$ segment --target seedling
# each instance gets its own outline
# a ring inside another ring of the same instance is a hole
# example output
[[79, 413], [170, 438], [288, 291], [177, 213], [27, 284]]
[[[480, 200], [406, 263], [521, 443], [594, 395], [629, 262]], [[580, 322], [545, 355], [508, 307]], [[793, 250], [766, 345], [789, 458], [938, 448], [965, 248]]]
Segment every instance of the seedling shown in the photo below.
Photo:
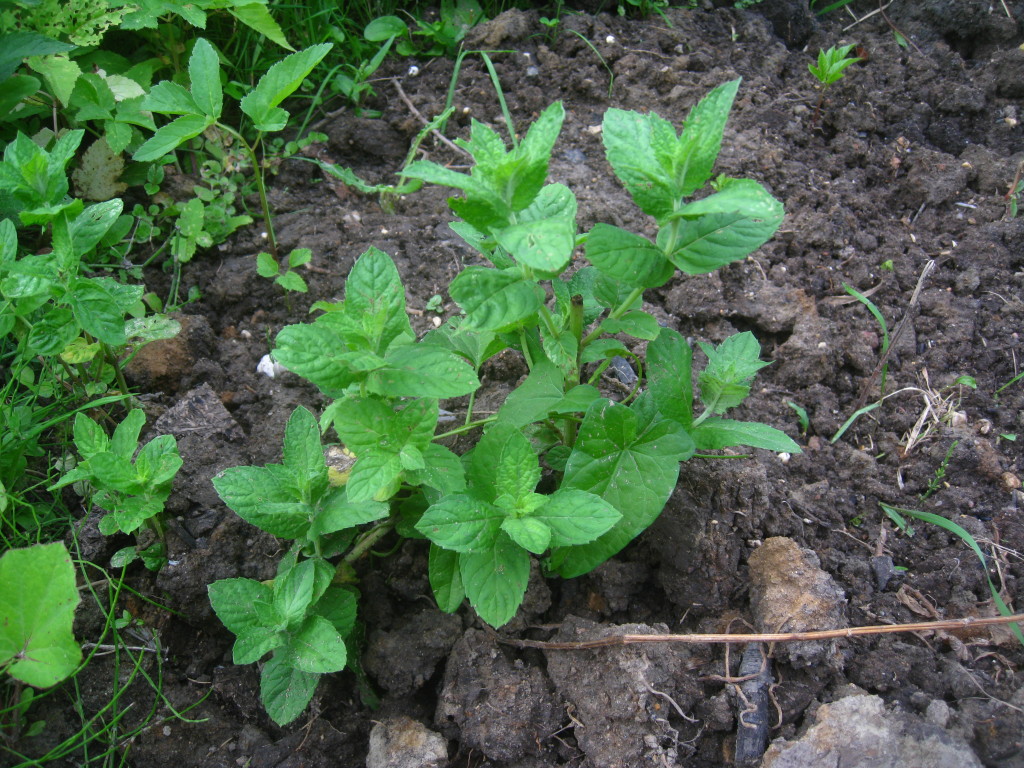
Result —
[[790, 407], [796, 413], [802, 435], [806, 436], [809, 430], [810, 422], [806, 409], [805, 409], [793, 401], [786, 401], [786, 405]]
[[818, 80], [821, 84], [820, 94], [814, 113], [813, 124], [817, 124], [820, 118], [821, 110], [827, 90], [834, 83], [843, 78], [845, 69], [862, 59], [855, 57], [850, 57], [849, 53], [855, 48], [856, 43], [840, 47], [831, 47], [827, 50], [819, 50], [817, 65], [813, 64], [808, 65], [810, 71]]
[[[890, 337], [887, 322], [879, 309], [866, 295], [862, 294], [848, 284], [843, 283], [843, 287], [846, 292], [867, 308], [878, 324], [882, 335], [880, 350], [881, 357], [885, 360], [890, 344]], [[884, 397], [887, 379], [887, 363], [882, 366], [880, 377], [880, 396]]]
[[312, 255], [311, 250], [306, 248], [297, 248], [290, 252], [285, 263], [285, 270], [281, 272], [281, 266], [271, 254], [263, 252], [257, 255], [257, 273], [261, 276], [267, 278], [274, 278], [274, 282], [287, 292], [307, 293], [308, 289], [306, 282], [295, 270], [311, 261]]
[[145, 547], [139, 546], [127, 548], [116, 553], [114, 560], [115, 567], [126, 565], [138, 557], [142, 558], [147, 568], [158, 570], [166, 561], [166, 549], [164, 539], [163, 506], [170, 494], [173, 479], [182, 464], [173, 435], [164, 435], [154, 438], [139, 450], [139, 435], [145, 423], [143, 410], [133, 409], [109, 437], [96, 422], [81, 413], [77, 415], [74, 425], [74, 440], [82, 460], [48, 490], [55, 490], [76, 483], [87, 483], [94, 490], [93, 502], [108, 513], [99, 521], [99, 531], [107, 536], [118, 532], [133, 534], [145, 523], [159, 538], [158, 543]]
[[929, 480], [927, 488], [919, 497], [920, 501], [925, 501], [932, 495], [942, 487], [946, 475], [946, 471], [955, 449], [960, 442], [956, 440], [951, 444], [939, 466]]
[[1018, 214], [1018, 203], [1020, 195], [1024, 192], [1024, 165], [1024, 160], [1018, 166], [1013, 180], [1010, 185], [1007, 193], [1004, 198], [1007, 206], [1006, 216], [1009, 218], [1016, 218]]

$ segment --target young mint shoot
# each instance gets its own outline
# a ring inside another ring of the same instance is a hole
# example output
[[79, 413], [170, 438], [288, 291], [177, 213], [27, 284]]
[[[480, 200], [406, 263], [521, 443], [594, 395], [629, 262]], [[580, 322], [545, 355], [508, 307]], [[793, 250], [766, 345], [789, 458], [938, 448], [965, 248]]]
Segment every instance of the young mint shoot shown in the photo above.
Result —
[[[658, 225], [654, 240], [605, 223], [578, 234], [576, 197], [567, 186], [547, 182], [548, 165], [565, 116], [560, 102], [549, 106], [511, 149], [496, 131], [474, 120], [467, 139], [458, 142], [475, 160], [467, 174], [422, 159], [408, 164], [402, 176], [460, 190], [448, 203], [458, 219], [450, 226], [483, 260], [459, 272], [447, 292], [464, 313], [417, 341], [408, 317], [405, 289], [392, 258], [373, 247], [355, 261], [341, 302], [313, 304], [321, 313], [314, 321], [284, 327], [272, 353], [283, 366], [312, 382], [331, 400], [317, 425], [311, 414], [299, 408], [287, 427], [284, 465], [228, 469], [214, 480], [223, 500], [249, 522], [294, 542], [289, 566], [338, 557], [351, 564], [381, 535], [429, 539], [429, 580], [440, 609], [455, 612], [467, 598], [482, 620], [497, 628], [512, 619], [524, 598], [534, 557], [540, 558], [547, 573], [569, 578], [589, 572], [625, 547], [656, 520], [676, 486], [681, 462], [697, 453], [741, 445], [799, 454], [794, 440], [771, 426], [726, 416], [747, 398], [756, 372], [767, 364], [752, 333], [737, 334], [716, 345], [700, 344], [708, 363], [696, 372], [690, 343], [643, 310], [643, 292], [666, 283], [678, 273], [703, 274], [744, 258], [770, 238], [782, 222], [782, 206], [757, 181], [713, 175], [730, 108], [739, 86], [738, 79], [714, 89], [692, 109], [680, 134], [660, 116], [612, 109], [605, 114], [603, 135], [608, 160], [630, 196]], [[285, 616], [281, 609], [246, 612], [236, 628], [250, 636], [235, 653], [248, 662], [273, 649], [274, 692], [287, 683], [307, 702], [315, 683], [285, 650], [294, 631], [319, 610], [315, 588]], [[522, 354], [530, 373], [496, 410], [483, 418], [473, 412], [481, 365], [504, 349]], [[320, 448], [320, 431], [332, 428], [356, 460], [337, 488], [328, 483]], [[638, 374], [633, 389], [621, 402], [605, 396], [596, 385], [614, 358], [630, 358]], [[439, 433], [439, 401], [470, 396], [456, 426]], [[278, 605], [274, 586], [246, 586], [239, 603]], [[448, 447], [450, 437], [479, 430], [477, 443], [460, 457]], [[647, 342], [645, 358], [637, 354], [623, 336]], [[569, 266], [580, 243], [590, 264]]]
[[845, 69], [861, 60], [857, 57], [852, 57], [848, 55], [856, 47], [856, 43], [839, 47], [832, 46], [827, 50], [819, 50], [817, 63], [808, 65], [809, 70], [818, 80], [821, 84], [821, 88], [812, 123], [816, 125], [819, 119], [826, 92], [829, 86], [843, 78]]

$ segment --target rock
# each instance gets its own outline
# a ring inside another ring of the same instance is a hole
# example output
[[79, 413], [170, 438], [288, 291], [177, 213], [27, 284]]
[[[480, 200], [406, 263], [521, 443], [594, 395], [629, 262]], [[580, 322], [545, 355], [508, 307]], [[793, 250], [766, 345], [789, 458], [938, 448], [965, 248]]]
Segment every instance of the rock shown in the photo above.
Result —
[[522, 661], [509, 659], [491, 634], [471, 629], [466, 632], [455, 645], [449, 657], [435, 718], [436, 724], [443, 729], [457, 726], [457, 733], [449, 734], [460, 739], [462, 751], [477, 750], [493, 761], [513, 762], [545, 750], [544, 744], [562, 726], [563, 712], [556, 702], [550, 682], [539, 668], [525, 665]]
[[[800, 548], [793, 540], [783, 537], [774, 537], [766, 540], [749, 558], [751, 603], [757, 629], [762, 632], [795, 632], [836, 629], [847, 626], [844, 592], [821, 567], [817, 556], [810, 550]], [[779, 644], [776, 654], [798, 667], [820, 663], [835, 654], [835, 642], [815, 641]]]
[[465, 45], [471, 48], [496, 48], [504, 46], [509, 46], [527, 37], [537, 25], [531, 19], [530, 15], [520, 9], [510, 9], [500, 14], [493, 19], [477, 26], [468, 31], [465, 38]]
[[366, 768], [445, 768], [448, 764], [447, 743], [443, 736], [430, 730], [417, 721], [405, 716], [398, 716], [375, 724], [369, 736], [369, 748], [366, 760]]
[[838, 765], [844, 768], [904, 768], [908, 766], [926, 766], [930, 768], [981, 768], [982, 764], [964, 740], [950, 734], [938, 726], [915, 715], [899, 711], [887, 711], [883, 700], [877, 696], [855, 695], [821, 706], [817, 712], [817, 722], [797, 741], [778, 740], [770, 745], [761, 764], [761, 768], [815, 768]]
[[[679, 721], [670, 699], [684, 712], [690, 712], [703, 694], [695, 680], [687, 671], [688, 650], [683, 647], [658, 644], [636, 644], [625, 646], [582, 651], [547, 651], [548, 672], [562, 698], [572, 704], [576, 738], [590, 766], [676, 765]], [[611, 635], [668, 633], [666, 626], [653, 627], [642, 624], [606, 625], [568, 616], [555, 639], [568, 642], [595, 639]]]
[[142, 347], [128, 363], [124, 370], [128, 383], [144, 392], [162, 391], [167, 392], [177, 392], [182, 378], [187, 375], [198, 358], [210, 356], [213, 343], [213, 331], [205, 316], [171, 313], [170, 316], [181, 324], [181, 329], [177, 336], [152, 342]]
[[157, 419], [155, 427], [160, 434], [171, 434], [178, 438], [198, 433], [207, 438], [216, 434], [223, 434], [227, 439], [240, 441], [245, 438], [241, 428], [224, 406], [216, 392], [209, 385], [204, 383], [185, 394], [180, 400]]

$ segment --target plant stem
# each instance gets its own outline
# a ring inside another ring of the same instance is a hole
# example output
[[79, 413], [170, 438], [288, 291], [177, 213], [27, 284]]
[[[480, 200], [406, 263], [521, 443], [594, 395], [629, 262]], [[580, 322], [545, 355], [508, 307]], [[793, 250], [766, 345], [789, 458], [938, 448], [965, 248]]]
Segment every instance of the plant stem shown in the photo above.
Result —
[[[249, 144], [241, 133], [218, 121], [215, 125], [230, 134], [242, 145], [252, 164], [255, 179], [263, 213], [268, 242], [268, 250], [274, 258], [278, 260], [278, 250], [262, 169], [253, 146]], [[259, 133], [256, 143], [258, 144], [263, 133]]]
[[350, 564], [355, 562], [389, 532], [394, 528], [396, 522], [392, 519], [388, 519], [374, 527], [369, 531], [354, 545], [352, 549], [344, 558], [344, 562]]
[[[643, 293], [644, 288], [634, 288], [624, 301], [614, 310], [609, 314], [607, 319], [616, 319], [622, 316]], [[601, 323], [584, 338], [580, 344], [580, 351], [601, 335], [603, 322]]]
[[481, 419], [476, 421], [468, 422], [462, 426], [434, 436], [435, 441], [458, 435], [471, 430], [485, 425], [492, 422], [496, 421], [497, 416], [492, 416], [487, 418]]

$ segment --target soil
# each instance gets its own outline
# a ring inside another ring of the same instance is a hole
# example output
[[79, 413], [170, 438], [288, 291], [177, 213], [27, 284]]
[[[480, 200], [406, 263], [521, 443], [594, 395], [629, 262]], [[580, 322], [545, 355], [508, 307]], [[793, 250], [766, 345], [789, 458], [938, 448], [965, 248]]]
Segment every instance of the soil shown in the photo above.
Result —
[[[514, 637], [569, 639], [626, 631], [746, 631], [764, 591], [751, 586], [750, 556], [774, 536], [793, 540], [850, 626], [994, 614], [986, 572], [962, 540], [935, 525], [915, 521], [913, 538], [898, 531], [878, 503], [931, 512], [955, 521], [974, 536], [988, 556], [988, 573], [1011, 606], [1024, 606], [1024, 527], [1021, 491], [1024, 383], [998, 390], [1019, 373], [1024, 295], [1024, 218], [1009, 218], [1005, 194], [1024, 155], [1020, 102], [1024, 92], [1024, 0], [898, 0], [858, 24], [841, 11], [816, 19], [799, 0], [768, 0], [747, 10], [709, 6], [636, 22], [611, 15], [566, 15], [552, 33], [532, 13], [510, 12], [474, 32], [473, 45], [507, 52], [492, 54], [514, 120], [524, 127], [552, 100], [563, 99], [568, 117], [549, 172], [578, 196], [581, 232], [604, 220], [648, 235], [654, 231], [611, 174], [596, 127], [608, 107], [655, 111], [678, 126], [701, 95], [726, 80], [743, 77], [716, 170], [759, 180], [786, 206], [779, 233], [751, 257], [707, 276], [680, 277], [645, 295], [648, 310], [690, 339], [718, 342], [736, 331], [753, 331], [772, 365], [759, 373], [754, 393], [737, 415], [782, 427], [804, 450], [789, 457], [756, 450], [745, 460], [690, 460], [661, 519], [624, 551], [592, 574], [567, 582], [535, 575], [521, 614], [502, 633]], [[742, 653], [708, 645], [547, 653], [500, 644], [467, 607], [449, 617], [431, 601], [423, 542], [405, 542], [392, 556], [360, 564], [365, 670], [381, 704], [373, 710], [351, 672], [324, 677], [309, 711], [292, 726], [277, 728], [260, 708], [257, 668], [231, 665], [232, 636], [210, 612], [205, 585], [222, 577], [270, 578], [283, 548], [221, 505], [209, 481], [223, 467], [279, 461], [284, 422], [296, 405], [325, 406], [316, 389], [288, 373], [270, 379], [255, 370], [280, 327], [304, 320], [311, 301], [339, 298], [351, 263], [371, 245], [388, 252], [400, 267], [418, 332], [458, 311], [443, 291], [471, 254], [448, 229], [447, 190], [428, 188], [396, 202], [394, 212], [322, 175], [312, 163], [283, 162], [270, 193], [282, 249], [311, 248], [310, 293], [285, 303], [277, 287], [255, 275], [258, 225], [189, 263], [182, 284], [199, 286], [203, 299], [185, 308], [186, 335], [152, 348], [135, 370], [155, 430], [176, 434], [184, 461], [172, 498], [171, 564], [155, 577], [139, 568], [128, 584], [172, 613], [137, 598], [128, 606], [159, 643], [164, 702], [136, 680], [126, 691], [126, 725], [156, 705], [160, 718], [130, 745], [128, 765], [208, 768], [364, 765], [374, 722], [406, 716], [445, 736], [452, 766], [731, 766], [743, 701], [735, 678]], [[1024, 766], [1024, 652], [1007, 630], [865, 637], [808, 649], [773, 648], [770, 739], [799, 737], [817, 709], [855, 686], [910, 714], [948, 708], [942, 727], [966, 741], [984, 766]], [[330, 140], [309, 150], [374, 182], [391, 180], [421, 125], [409, 105], [428, 117], [441, 110], [452, 74], [452, 61], [391, 63], [366, 106], [383, 112], [380, 119], [360, 118], [344, 107], [319, 122]], [[502, 129], [499, 105], [481, 60], [470, 55], [458, 76], [452, 134], [466, 135], [470, 116]], [[857, 42], [864, 60], [820, 97], [807, 66], [818, 48]], [[844, 291], [845, 283], [870, 296], [894, 331], [882, 404], [831, 440], [855, 409], [879, 400], [882, 335], [877, 321]], [[481, 409], [515, 385], [526, 367], [505, 354], [486, 367]], [[80, 681], [88, 709], [109, 702], [112, 660], [99, 659]], [[42, 706], [47, 732], [19, 747], [30, 755], [65, 737], [71, 720]], [[81, 537], [85, 557], [103, 564], [125, 541], [100, 537], [86, 519]], [[423, 146], [438, 163], [465, 163], [450, 149], [429, 139]], [[96, 616], [83, 612], [76, 628], [79, 638], [95, 630]], [[170, 713], [200, 701], [183, 722]], [[425, 309], [434, 294], [445, 297], [441, 311]], [[806, 433], [790, 403], [807, 410]], [[977, 389], [956, 384], [961, 375], [975, 378]], [[853, 3], [858, 18], [877, 6]]]

